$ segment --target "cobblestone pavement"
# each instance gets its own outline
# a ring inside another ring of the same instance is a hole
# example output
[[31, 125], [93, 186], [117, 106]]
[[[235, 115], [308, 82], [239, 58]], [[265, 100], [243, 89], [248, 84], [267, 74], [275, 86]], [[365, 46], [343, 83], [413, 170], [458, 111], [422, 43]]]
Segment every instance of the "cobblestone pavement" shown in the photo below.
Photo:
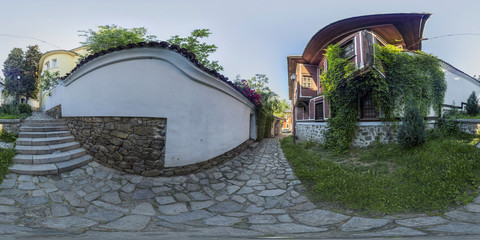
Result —
[[283, 236], [322, 238], [344, 238], [414, 236], [426, 237], [431, 236], [480, 234], [480, 198], [476, 197], [475, 202], [459, 209], [446, 213], [444, 217], [420, 215], [410, 216], [390, 216], [376, 219], [349, 216], [320, 209], [306, 198], [304, 188], [294, 175], [280, 148], [279, 142], [275, 139], [266, 139], [261, 142], [257, 148], [245, 151], [233, 160], [203, 172], [185, 176], [150, 178], [127, 174], [106, 168], [94, 162], [73, 171], [51, 176], [36, 176], [8, 174], [0, 186], [0, 235], [6, 237], [46, 236], [51, 237], [73, 234], [80, 234], [114, 232], [134, 232], [138, 231], [167, 236], [195, 236], [199, 237], [226, 236], [240, 237]]

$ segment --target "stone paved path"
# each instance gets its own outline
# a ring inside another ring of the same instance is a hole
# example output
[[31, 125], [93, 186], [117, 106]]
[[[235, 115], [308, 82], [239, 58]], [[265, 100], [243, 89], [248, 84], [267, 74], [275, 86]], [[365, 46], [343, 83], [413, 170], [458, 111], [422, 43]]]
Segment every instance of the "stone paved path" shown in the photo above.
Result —
[[247, 150], [231, 161], [204, 172], [184, 176], [155, 178], [149, 178], [126, 174], [106, 168], [94, 162], [73, 171], [47, 177], [9, 174], [0, 186], [0, 235], [13, 237], [32, 236], [62, 236], [62, 234], [120, 231], [164, 232], [162, 234], [187, 233], [191, 236], [221, 236], [252, 237], [270, 235], [277, 236], [355, 238], [363, 237], [426, 236], [480, 234], [480, 198], [476, 198], [475, 202], [459, 209], [446, 213], [444, 217], [434, 216], [390, 216], [379, 219], [354, 217], [323, 210], [318, 208], [305, 197], [303, 187], [292, 171], [282, 152], [277, 139], [265, 139], [255, 150]]

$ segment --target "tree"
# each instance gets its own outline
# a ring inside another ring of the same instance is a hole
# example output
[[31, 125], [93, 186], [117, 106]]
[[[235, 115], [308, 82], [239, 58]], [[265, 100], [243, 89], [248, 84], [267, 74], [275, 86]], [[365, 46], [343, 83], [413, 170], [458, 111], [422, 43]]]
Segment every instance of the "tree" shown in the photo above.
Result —
[[37, 99], [38, 93], [38, 89], [39, 81], [38, 83], [39, 75], [38, 71], [39, 67], [39, 62], [42, 54], [39, 50], [38, 45], [33, 46], [28, 46], [24, 58], [24, 62], [23, 66], [24, 76], [21, 80], [22, 89], [22, 94], [24, 94], [27, 99], [30, 98]]
[[208, 60], [209, 55], [217, 50], [217, 46], [213, 44], [208, 44], [204, 42], [200, 42], [199, 39], [208, 38], [212, 33], [207, 29], [196, 29], [192, 31], [190, 36], [186, 37], [181, 37], [178, 35], [171, 36], [171, 38], [167, 41], [173, 44], [179, 45], [182, 48], [184, 48], [191, 52], [195, 54], [197, 60], [204, 66], [210, 69], [218, 71], [224, 70], [222, 66], [218, 64], [218, 61], [212, 61]]
[[480, 113], [480, 109], [478, 104], [478, 100], [475, 91], [473, 91], [467, 100], [466, 109], [467, 114], [473, 116], [474, 116]]
[[23, 65], [23, 56], [24, 54], [21, 48], [13, 48], [4, 62], [2, 71], [5, 77], [5, 88], [4, 90], [7, 95], [13, 95], [18, 102], [21, 93], [20, 84], [20, 79], [24, 78]]
[[124, 28], [113, 24], [114, 25], [110, 25], [98, 26], [97, 32], [91, 29], [85, 30], [80, 30], [77, 32], [84, 33], [79, 35], [80, 36], [86, 37], [86, 41], [81, 42], [82, 46], [86, 46], [88, 51], [93, 54], [94, 53], [114, 47], [137, 43], [141, 42], [156, 41], [156, 35], [147, 35], [147, 29], [143, 27], [132, 28], [130, 29]]
[[25, 54], [21, 48], [13, 48], [3, 65], [4, 67], [2, 70], [5, 77], [5, 92], [9, 95], [15, 96], [16, 101], [20, 101], [20, 96], [25, 96], [27, 101], [31, 98], [37, 99], [38, 89], [38, 75], [39, 77], [38, 69], [39, 61], [42, 55], [38, 48], [38, 45], [28, 46]]
[[406, 148], [410, 148], [412, 147], [421, 145], [426, 142], [426, 136], [425, 125], [424, 120], [421, 113], [420, 113], [419, 109], [414, 106], [412, 102], [406, 109], [405, 115], [402, 119], [402, 124], [399, 126], [397, 140], [400, 145]]

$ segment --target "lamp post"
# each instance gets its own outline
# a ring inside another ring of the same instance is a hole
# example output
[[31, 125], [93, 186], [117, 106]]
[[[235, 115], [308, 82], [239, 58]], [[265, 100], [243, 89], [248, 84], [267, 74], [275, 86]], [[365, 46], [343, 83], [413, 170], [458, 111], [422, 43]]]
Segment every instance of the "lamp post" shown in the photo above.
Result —
[[295, 146], [296, 140], [296, 124], [295, 117], [296, 119], [295, 110], [295, 102], [296, 98], [295, 94], [296, 80], [296, 75], [294, 72], [290, 77], [290, 78], [292, 81], [292, 87], [294, 87], [294, 98], [292, 102], [292, 117], [293, 135], [293, 143]]

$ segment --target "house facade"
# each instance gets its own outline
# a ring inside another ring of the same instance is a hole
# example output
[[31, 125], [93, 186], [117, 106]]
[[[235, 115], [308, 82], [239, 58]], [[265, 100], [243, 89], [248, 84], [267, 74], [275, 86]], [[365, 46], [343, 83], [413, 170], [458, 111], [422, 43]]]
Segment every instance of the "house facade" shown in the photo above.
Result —
[[291, 132], [292, 128], [292, 112], [291, 110], [287, 110], [285, 111], [284, 112], [284, 117], [282, 129], [283, 132]]
[[[351, 61], [360, 74], [375, 70], [375, 44], [382, 46], [389, 44], [405, 50], [412, 51], [421, 50], [423, 32], [425, 25], [431, 14], [427, 13], [400, 13], [398, 14], [383, 14], [354, 17], [335, 22], [319, 30], [309, 41], [302, 55], [292, 56], [287, 56], [288, 72], [289, 97], [292, 102], [293, 123], [297, 136], [301, 139], [309, 139], [323, 142], [324, 134], [330, 114], [330, 107], [328, 101], [324, 96], [320, 78], [321, 74], [328, 70], [328, 63], [324, 52], [328, 46], [334, 44], [340, 45], [343, 50], [343, 57]], [[372, 97], [364, 96], [358, 99], [358, 131], [352, 145], [357, 147], [366, 146], [378, 139], [382, 142], [394, 141], [395, 135], [386, 124], [381, 122], [380, 116], [381, 112], [376, 109]], [[452, 99], [455, 99], [456, 106], [465, 102], [472, 90], [479, 89], [478, 81], [463, 73], [446, 62], [441, 62], [442, 69], [446, 74], [447, 87], [444, 106], [452, 104]], [[436, 117], [433, 112], [429, 116]], [[449, 79], [456, 79], [456, 82]]]

